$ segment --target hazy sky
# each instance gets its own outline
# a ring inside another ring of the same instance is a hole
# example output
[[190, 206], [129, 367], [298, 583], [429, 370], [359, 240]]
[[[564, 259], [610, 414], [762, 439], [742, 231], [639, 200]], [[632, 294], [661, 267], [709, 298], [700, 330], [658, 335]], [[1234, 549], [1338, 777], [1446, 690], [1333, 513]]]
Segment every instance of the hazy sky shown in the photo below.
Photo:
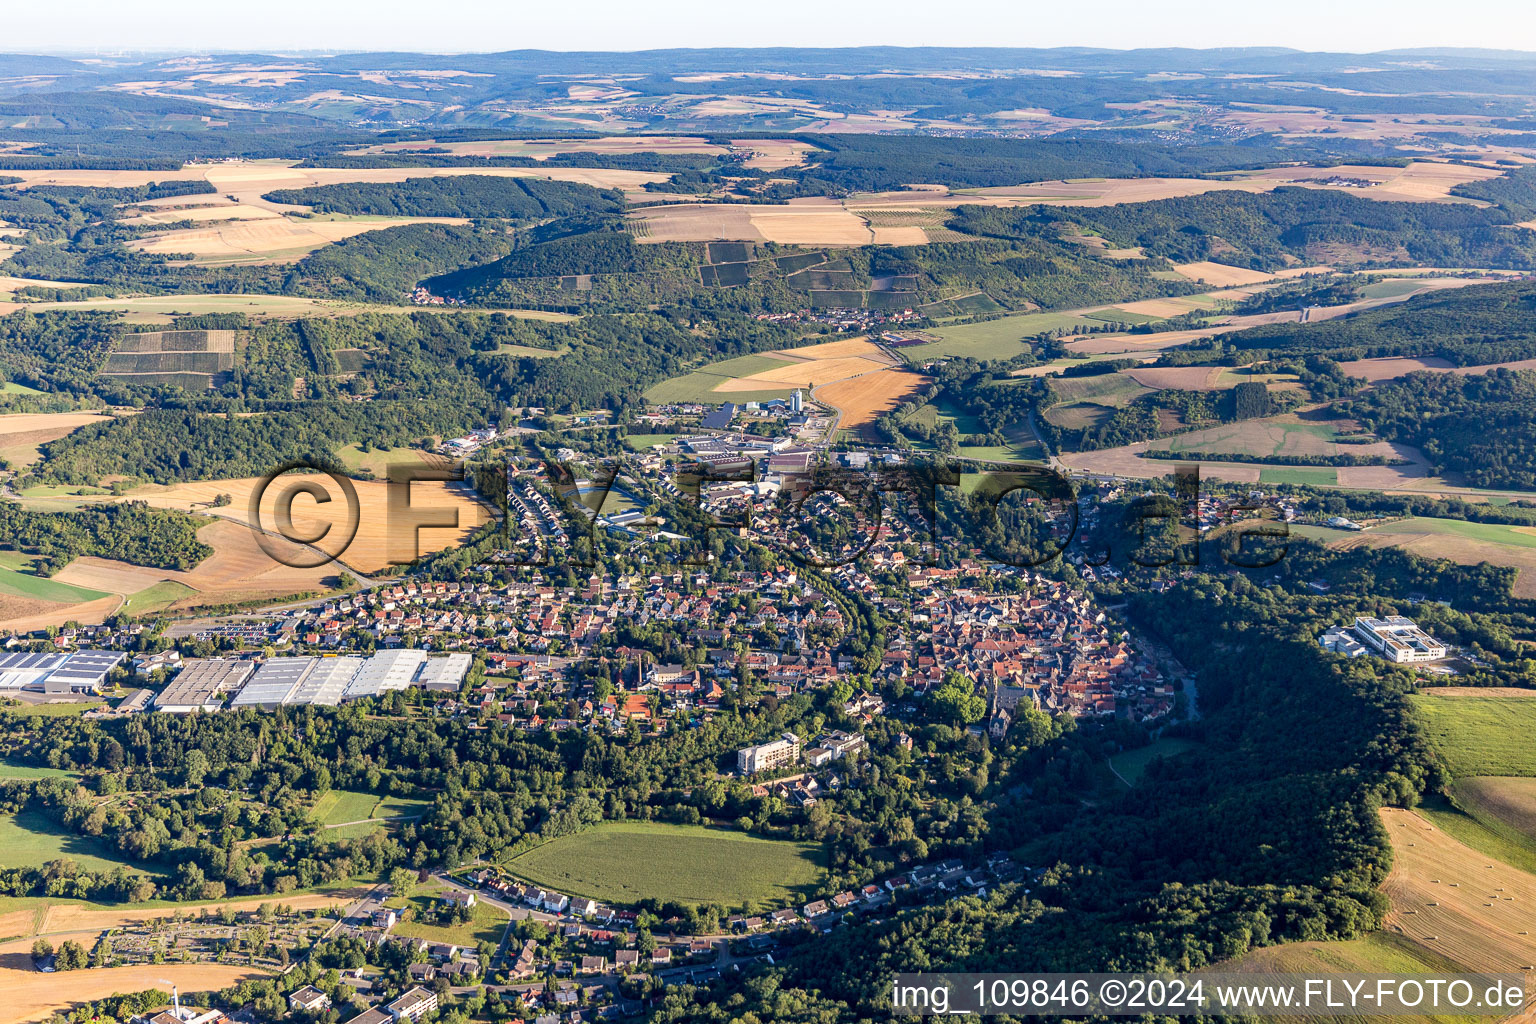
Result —
[[1481, 0], [1455, 13], [1441, 0], [1284, 0], [1275, 4], [1244, 0], [1014, 0], [865, 0], [773, 0], [761, 4], [735, 0], [500, 0], [265, 0], [252, 4], [183, 0], [50, 0], [6, 4], [0, 51], [90, 51], [220, 49], [383, 49], [455, 52], [525, 48], [629, 50], [668, 47], [755, 46], [951, 45], [1038, 46], [1085, 45], [1106, 47], [1279, 45], [1303, 49], [1359, 52], [1416, 46], [1474, 46], [1536, 50], [1536, 14], [1530, 0]]

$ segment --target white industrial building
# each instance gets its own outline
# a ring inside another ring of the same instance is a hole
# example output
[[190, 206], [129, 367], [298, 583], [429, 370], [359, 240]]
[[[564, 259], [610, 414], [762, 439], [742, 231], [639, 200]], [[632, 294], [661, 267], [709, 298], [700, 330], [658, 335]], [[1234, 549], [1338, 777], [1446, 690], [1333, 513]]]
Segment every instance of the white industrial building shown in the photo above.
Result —
[[352, 700], [415, 686], [437, 691], [457, 691], [472, 664], [472, 656], [462, 652], [430, 657], [424, 651], [401, 649], [381, 651], [367, 658], [359, 656], [324, 656], [274, 657], [263, 662], [213, 659], [189, 660], [167, 688], [156, 698], [155, 709], [183, 713], [222, 708], [227, 693], [235, 693], [227, 708], [271, 710], [284, 706], [314, 705], [335, 706], [346, 700]]
[[366, 662], [364, 658], [356, 656], [319, 658], [317, 665], [310, 671], [285, 703], [336, 706], [341, 702], [350, 683]]
[[290, 702], [289, 699], [314, 668], [319, 659], [310, 657], [294, 657], [290, 658], [273, 658], [259, 666], [249, 680], [229, 704], [231, 711], [249, 707], [271, 710]]
[[96, 650], [79, 650], [71, 652], [11, 652], [0, 655], [0, 691], [28, 690], [60, 695], [76, 693], [96, 693], [103, 688], [107, 675], [126, 657], [123, 652]]
[[414, 684], [431, 691], [457, 691], [462, 684], [472, 664], [472, 656], [464, 652], [454, 652], [445, 656], [428, 658], [420, 667]]
[[344, 696], [348, 700], [375, 696], [393, 690], [402, 690], [411, 685], [428, 657], [424, 651], [414, 649], [400, 648], [391, 650], [380, 651], [369, 658], [349, 684]]
[[68, 654], [54, 652], [44, 653], [12, 652], [0, 655], [0, 690], [42, 690], [44, 681], [49, 674], [62, 665], [67, 660]]
[[1446, 657], [1447, 649], [1445, 645], [1422, 630], [1414, 621], [1403, 616], [1390, 616], [1385, 619], [1356, 617], [1354, 630], [1359, 638], [1383, 657], [1397, 663], [1413, 663], [1439, 660]]

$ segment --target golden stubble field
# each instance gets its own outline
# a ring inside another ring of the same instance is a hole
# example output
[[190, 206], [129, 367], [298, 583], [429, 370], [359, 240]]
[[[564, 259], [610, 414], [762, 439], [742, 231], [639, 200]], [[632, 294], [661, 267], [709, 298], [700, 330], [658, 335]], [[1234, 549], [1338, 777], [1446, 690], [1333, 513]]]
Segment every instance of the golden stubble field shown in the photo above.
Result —
[[89, 947], [103, 931], [137, 922], [216, 911], [226, 906], [245, 913], [269, 902], [304, 910], [345, 906], [362, 897], [367, 889], [358, 888], [278, 897], [235, 900], [203, 905], [105, 908], [66, 903], [30, 907], [0, 915], [0, 935], [13, 936], [0, 944], [0, 1024], [17, 1024], [44, 1019], [71, 1006], [116, 994], [177, 985], [183, 993], [220, 989], [267, 973], [255, 968], [216, 964], [167, 964], [88, 969], [62, 974], [43, 974], [32, 969], [30, 951], [34, 935], [46, 935], [55, 946], [69, 938]]
[[145, 226], [190, 221], [199, 222], [133, 241], [131, 247], [152, 254], [186, 254], [201, 262], [275, 262], [296, 259], [323, 246], [365, 232], [416, 222], [464, 223], [454, 218], [365, 218], [334, 220], [289, 217], [308, 208], [269, 202], [264, 195], [275, 190], [357, 182], [390, 183], [412, 178], [475, 175], [546, 178], [639, 192], [647, 182], [667, 180], [668, 174], [625, 170], [557, 167], [336, 168], [300, 168], [278, 161], [239, 161], [209, 165], [195, 164], [168, 171], [93, 170], [22, 170], [11, 176], [23, 179], [18, 189], [39, 185], [129, 187], [164, 181], [207, 181], [219, 191], [210, 194], [174, 197], [142, 205], [129, 222]]
[[261, 196], [275, 190], [358, 182], [380, 183], [401, 182], [409, 178], [478, 175], [540, 178], [589, 184], [596, 187], [638, 190], [647, 182], [667, 180], [668, 174], [614, 169], [552, 167], [520, 168], [495, 167], [327, 168], [299, 168], [283, 161], [240, 161], [210, 165], [193, 163], [176, 170], [8, 170], [6, 175], [23, 179], [19, 189], [35, 185], [56, 185], [124, 188], [165, 181], [204, 180], [215, 186], [219, 193], [175, 198], [188, 205], [234, 201], [285, 212], [304, 208], [267, 202]]
[[823, 385], [815, 391], [816, 400], [835, 407], [843, 414], [838, 425], [844, 429], [867, 432], [877, 418], [891, 411], [914, 395], [931, 382], [931, 378], [910, 370], [894, 367]]
[[213, 964], [155, 964], [112, 968], [92, 968], [70, 972], [66, 975], [40, 973], [31, 968], [28, 939], [25, 943], [0, 944], [0, 1024], [24, 1024], [47, 1019], [57, 1012], [78, 1004], [97, 1000], [116, 994], [167, 988], [169, 983], [188, 993], [224, 989], [245, 980], [267, 976], [265, 971], [256, 968]]
[[631, 219], [638, 222], [637, 240], [643, 242], [728, 240], [761, 241], [803, 245], [863, 245], [875, 241], [875, 233], [864, 219], [832, 200], [794, 200], [784, 205], [677, 203], [643, 208], [629, 213]]
[[82, 427], [112, 421], [106, 414], [93, 412], [68, 412], [64, 413], [24, 413], [0, 415], [0, 455], [13, 469], [31, 465], [39, 456], [37, 446], [63, 437]]
[[1393, 867], [1382, 888], [1392, 903], [1383, 927], [1475, 972], [1524, 971], [1536, 962], [1536, 877], [1467, 847], [1412, 811], [1384, 807], [1379, 813], [1392, 845]]

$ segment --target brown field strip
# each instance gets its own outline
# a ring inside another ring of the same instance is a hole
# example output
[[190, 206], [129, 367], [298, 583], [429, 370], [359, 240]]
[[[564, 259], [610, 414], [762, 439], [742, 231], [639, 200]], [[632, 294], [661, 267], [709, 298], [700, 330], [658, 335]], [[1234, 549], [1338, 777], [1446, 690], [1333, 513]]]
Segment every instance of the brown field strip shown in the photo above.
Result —
[[24, 413], [0, 415], [0, 449], [40, 444], [59, 439], [84, 426], [112, 421], [110, 417], [102, 413], [90, 412], [71, 412], [67, 413]]
[[772, 357], [802, 361], [834, 358], [859, 357], [874, 359], [886, 359], [886, 353], [877, 344], [862, 338], [835, 341], [789, 349], [777, 350], [766, 354]]
[[1189, 279], [1220, 287], [1238, 286], [1264, 283], [1274, 279], [1274, 275], [1265, 272], [1230, 266], [1210, 261], [1202, 261], [1177, 265], [1173, 269]]
[[1341, 363], [1340, 367], [1350, 376], [1361, 377], [1372, 382], [1394, 379], [1412, 372], [1447, 372], [1462, 375], [1475, 375], [1487, 373], [1495, 369], [1528, 370], [1536, 369], [1536, 359], [1515, 360], [1507, 362], [1458, 367], [1439, 357], [1383, 357], [1379, 358], [1357, 360]]
[[25, 943], [0, 944], [0, 992], [4, 992], [4, 1000], [0, 1002], [0, 1024], [23, 1024], [46, 1019], [77, 1004], [98, 1000], [115, 994], [167, 988], [167, 981], [186, 993], [220, 990], [249, 979], [267, 976], [266, 972], [256, 968], [208, 964], [153, 964], [112, 968], [91, 968], [73, 971], [65, 975], [39, 973], [30, 966], [29, 940]]
[[85, 931], [99, 932], [137, 922], [173, 917], [179, 915], [215, 912], [227, 907], [240, 912], [253, 911], [263, 904], [278, 904], [298, 910], [313, 910], [347, 905], [359, 899], [369, 891], [366, 886], [342, 890], [257, 897], [248, 897], [209, 904], [191, 904], [136, 908], [131, 905], [108, 909], [65, 903], [50, 905], [43, 916], [40, 934]]
[[816, 245], [861, 245], [873, 241], [872, 230], [865, 221], [836, 202], [826, 200], [795, 201], [782, 205], [708, 204], [673, 205], [643, 209], [630, 214], [631, 218], [645, 221], [645, 234], [638, 239], [643, 242], [733, 240], [765, 240], [783, 244]]
[[[19, 189], [34, 185], [51, 185], [122, 188], [166, 181], [204, 180], [212, 183], [220, 193], [240, 202], [282, 211], [302, 208], [269, 203], [261, 197], [270, 191], [332, 184], [400, 182], [410, 178], [474, 175], [542, 178], [588, 184], [604, 188], [639, 189], [648, 182], [665, 181], [669, 174], [623, 170], [561, 167], [516, 168], [496, 167], [332, 168], [300, 168], [277, 162], [235, 162], [210, 165], [188, 165], [176, 170], [7, 170], [6, 175], [24, 179]], [[215, 197], [209, 196], [179, 197], [194, 202]]]
[[713, 390], [722, 394], [769, 389], [777, 386], [792, 387], [814, 387], [844, 378], [888, 367], [887, 362], [866, 357], [842, 357], [797, 362], [741, 377], [732, 378], [721, 383]]
[[1226, 367], [1184, 366], [1180, 367], [1133, 367], [1119, 372], [1144, 386], [1159, 389], [1174, 389], [1195, 391], [1218, 390], [1217, 380]]
[[185, 254], [206, 261], [243, 259], [255, 257], [274, 260], [297, 259], [323, 246], [368, 232], [417, 223], [468, 224], [463, 218], [387, 218], [331, 221], [292, 218], [276, 215], [268, 219], [250, 220], [230, 220], [208, 225], [173, 230], [162, 234], [151, 235], [129, 242], [129, 247], [147, 253], [172, 256]]

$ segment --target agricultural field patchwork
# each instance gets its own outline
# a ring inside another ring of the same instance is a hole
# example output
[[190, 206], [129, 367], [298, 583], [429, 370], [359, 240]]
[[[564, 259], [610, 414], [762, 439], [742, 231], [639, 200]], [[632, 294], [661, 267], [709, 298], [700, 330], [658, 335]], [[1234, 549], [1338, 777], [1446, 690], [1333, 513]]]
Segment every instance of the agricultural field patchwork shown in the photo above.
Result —
[[131, 378], [133, 382], [142, 384], [177, 383], [187, 387], [187, 381], [200, 380], [203, 388], [216, 387], [234, 366], [236, 334], [233, 330], [177, 330], [124, 335], [102, 369], [102, 376]]

